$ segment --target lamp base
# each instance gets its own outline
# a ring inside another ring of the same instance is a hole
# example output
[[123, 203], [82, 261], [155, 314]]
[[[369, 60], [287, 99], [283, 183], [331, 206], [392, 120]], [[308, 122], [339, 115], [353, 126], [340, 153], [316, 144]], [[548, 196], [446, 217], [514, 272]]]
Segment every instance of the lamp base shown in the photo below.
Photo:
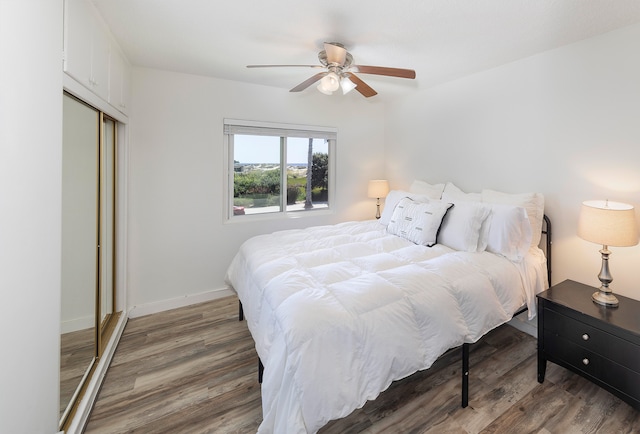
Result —
[[610, 292], [606, 292], [602, 290], [598, 290], [592, 294], [592, 301], [600, 305], [607, 307], [618, 307], [619, 303], [618, 299]]
[[618, 299], [613, 295], [609, 286], [613, 280], [613, 279], [609, 270], [608, 260], [611, 252], [608, 249], [607, 245], [603, 245], [603, 247], [600, 251], [602, 259], [602, 265], [598, 277], [601, 283], [601, 286], [598, 291], [592, 294], [592, 301], [600, 305], [607, 307], [617, 307], [619, 303]]

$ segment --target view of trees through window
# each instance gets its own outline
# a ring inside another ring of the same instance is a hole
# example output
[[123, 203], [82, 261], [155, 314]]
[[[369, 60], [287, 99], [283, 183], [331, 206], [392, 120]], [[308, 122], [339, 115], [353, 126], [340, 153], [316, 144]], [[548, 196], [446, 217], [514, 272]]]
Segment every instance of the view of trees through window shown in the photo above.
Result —
[[315, 138], [283, 137], [234, 134], [233, 139], [234, 189], [233, 207], [234, 215], [240, 215], [279, 212], [284, 211], [301, 211], [328, 207], [328, 179], [329, 151], [328, 140]]

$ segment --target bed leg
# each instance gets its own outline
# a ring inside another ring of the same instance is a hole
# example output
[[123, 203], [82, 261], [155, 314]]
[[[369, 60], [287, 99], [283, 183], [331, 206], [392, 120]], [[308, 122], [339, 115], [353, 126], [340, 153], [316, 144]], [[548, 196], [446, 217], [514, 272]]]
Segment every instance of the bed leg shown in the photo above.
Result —
[[462, 407], [465, 408], [468, 406], [469, 384], [469, 343], [463, 343], [462, 348]]
[[264, 367], [259, 357], [258, 359], [258, 380], [261, 385], [263, 378]]
[[241, 302], [240, 301], [238, 302], [239, 306], [239, 321], [243, 321], [244, 317], [243, 307]]

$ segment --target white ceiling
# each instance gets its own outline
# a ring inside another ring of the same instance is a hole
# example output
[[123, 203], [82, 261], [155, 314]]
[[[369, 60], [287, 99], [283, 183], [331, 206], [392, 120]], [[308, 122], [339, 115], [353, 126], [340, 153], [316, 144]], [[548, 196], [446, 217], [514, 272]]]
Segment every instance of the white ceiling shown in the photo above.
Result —
[[[317, 55], [325, 41], [342, 42], [352, 54], [356, 64], [416, 69], [416, 81], [361, 74], [361, 78], [380, 93], [375, 99], [406, 94], [416, 87], [424, 88], [635, 23], [640, 21], [640, 0], [397, 0], [321, 0], [92, 0], [133, 65], [188, 73], [290, 89], [318, 71], [310, 68], [246, 69], [247, 64], [318, 64]], [[312, 87], [305, 92], [318, 92]]]

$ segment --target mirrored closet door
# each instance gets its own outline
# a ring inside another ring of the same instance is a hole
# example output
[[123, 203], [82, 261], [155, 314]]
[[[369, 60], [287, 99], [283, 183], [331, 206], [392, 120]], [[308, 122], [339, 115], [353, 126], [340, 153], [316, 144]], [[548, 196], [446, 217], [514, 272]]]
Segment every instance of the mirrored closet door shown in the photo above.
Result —
[[115, 301], [115, 292], [116, 176], [117, 122], [103, 113], [65, 93], [63, 97], [63, 164], [62, 195], [62, 256], [61, 273], [62, 285], [61, 320], [60, 399], [60, 425], [61, 429], [73, 413], [75, 406], [82, 396], [83, 389], [101, 355], [117, 316], [114, 311]]

